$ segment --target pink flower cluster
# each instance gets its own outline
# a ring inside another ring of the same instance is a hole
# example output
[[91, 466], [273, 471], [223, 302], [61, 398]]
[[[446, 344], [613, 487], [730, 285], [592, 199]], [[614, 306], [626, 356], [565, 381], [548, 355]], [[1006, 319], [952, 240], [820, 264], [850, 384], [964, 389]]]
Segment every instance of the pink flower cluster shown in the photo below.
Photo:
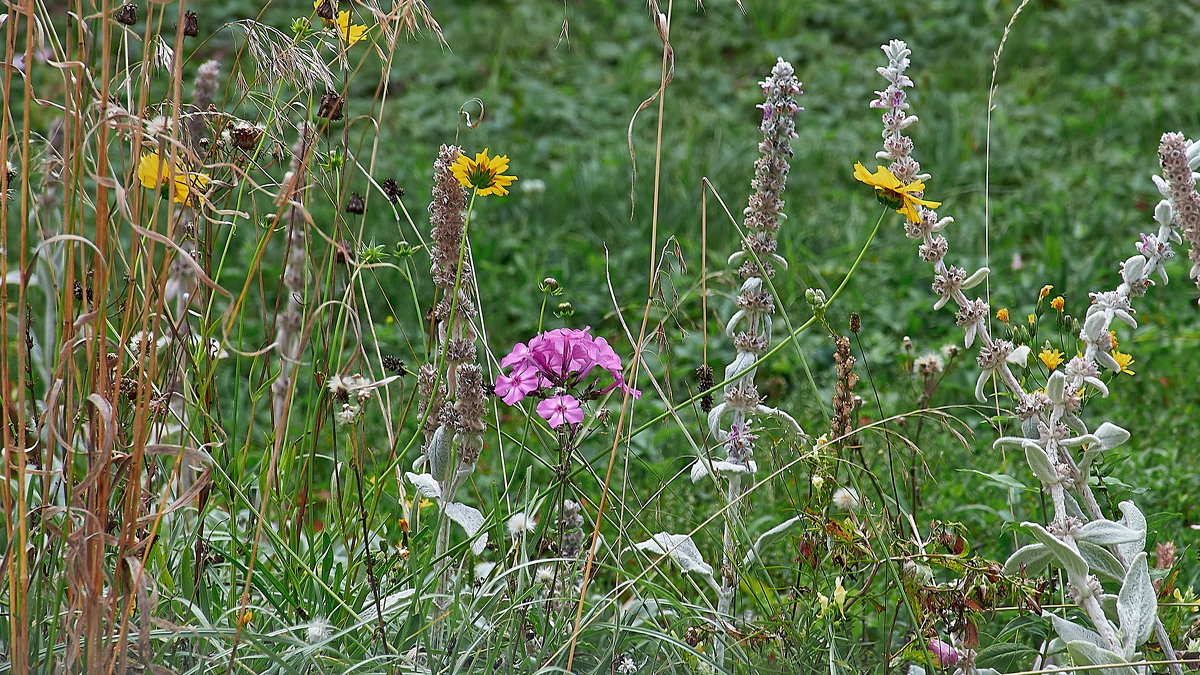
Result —
[[495, 382], [495, 392], [507, 405], [514, 405], [531, 394], [543, 399], [535, 409], [554, 428], [567, 424], [578, 424], [584, 417], [580, 401], [597, 398], [616, 388], [631, 393], [636, 399], [641, 393], [627, 386], [621, 371], [621, 360], [603, 337], [592, 337], [589, 327], [581, 330], [562, 328], [537, 335], [526, 344], [519, 342], [501, 362], [502, 367], [512, 369], [509, 375], [500, 375]]

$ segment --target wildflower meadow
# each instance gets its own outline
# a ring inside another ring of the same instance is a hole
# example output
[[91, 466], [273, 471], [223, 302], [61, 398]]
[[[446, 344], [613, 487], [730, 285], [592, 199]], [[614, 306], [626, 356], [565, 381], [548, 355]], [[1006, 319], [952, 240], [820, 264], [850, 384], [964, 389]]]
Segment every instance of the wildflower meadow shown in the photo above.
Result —
[[1200, 207], [1199, 8], [1191, 3], [998, 0], [855, 3], [770, 0], [595, 2], [372, 0], [5, 0], [0, 7], [0, 270], [3, 478], [0, 482], [0, 673], [758, 674], [1179, 675], [1200, 669], [1200, 464], [1194, 444], [1200, 425]]

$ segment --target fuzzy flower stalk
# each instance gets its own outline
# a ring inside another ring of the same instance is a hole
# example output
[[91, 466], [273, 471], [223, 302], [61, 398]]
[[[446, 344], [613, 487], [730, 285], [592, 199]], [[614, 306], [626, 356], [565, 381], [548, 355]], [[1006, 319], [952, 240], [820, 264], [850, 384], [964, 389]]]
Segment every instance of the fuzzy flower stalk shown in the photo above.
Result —
[[280, 430], [285, 423], [289, 396], [295, 369], [302, 351], [302, 303], [305, 296], [306, 271], [308, 266], [307, 238], [303, 202], [307, 186], [305, 175], [307, 168], [309, 154], [315, 143], [315, 132], [308, 124], [301, 124], [298, 129], [298, 138], [292, 149], [293, 159], [288, 172], [285, 176], [277, 200], [284, 207], [283, 218], [287, 228], [286, 257], [282, 280], [287, 298], [283, 311], [276, 317], [276, 331], [275, 348], [282, 365], [279, 376], [272, 385], [272, 406], [274, 425]]
[[[726, 477], [725, 501], [727, 506], [723, 540], [723, 564], [718, 592], [718, 622], [723, 623], [731, 614], [733, 596], [738, 585], [735, 544], [745, 479], [755, 473], [756, 418], [762, 415], [779, 418], [798, 434], [801, 429], [787, 413], [765, 406], [755, 384], [756, 363], [771, 345], [775, 299], [766, 280], [773, 277], [777, 268], [787, 269], [787, 263], [777, 252], [777, 233], [785, 219], [783, 196], [788, 175], [797, 113], [802, 109], [795, 100], [803, 92], [791, 65], [780, 57], [767, 80], [760, 82], [765, 98], [762, 108], [760, 153], [751, 184], [753, 192], [744, 211], [744, 234], [741, 250], [729, 257], [729, 265], [736, 265], [742, 282], [735, 309], [724, 330], [732, 340], [737, 353], [725, 370], [724, 398], [707, 413], [711, 436], [720, 443], [726, 458], [717, 462], [701, 456], [691, 470], [693, 482], [711, 474]], [[724, 666], [726, 640], [723, 630], [718, 630], [714, 657], [718, 666]]]
[[[472, 550], [478, 555], [486, 545], [486, 534], [480, 533], [484, 518], [478, 510], [454, 501], [454, 495], [474, 470], [483, 446], [486, 408], [483, 372], [477, 361], [477, 333], [473, 322], [478, 312], [471, 292], [476, 286], [467, 250], [466, 193], [451, 169], [463, 152], [457, 146], [443, 145], [434, 164], [434, 186], [430, 205], [431, 235], [431, 276], [441, 296], [432, 312], [436, 323], [437, 359], [444, 367], [428, 363], [419, 369], [417, 383], [424, 437], [422, 453], [407, 476], [422, 496], [439, 501], [442, 511], [435, 543], [435, 560], [438, 565], [438, 595], [435, 601], [441, 611], [449, 606], [450, 565], [447, 559], [450, 520], [462, 526], [472, 541]], [[434, 634], [439, 643], [445, 639], [444, 623]]]
[[[1120, 373], [1121, 365], [1113, 358], [1111, 324], [1115, 320], [1136, 328], [1131, 299], [1145, 294], [1155, 274], [1168, 281], [1162, 264], [1173, 256], [1170, 244], [1182, 241], [1178, 229], [1195, 228], [1200, 214], [1191, 171], [1200, 161], [1200, 149], [1177, 134], [1165, 134], [1160, 149], [1164, 174], [1154, 179], [1165, 199], [1155, 208], [1156, 233], [1141, 235], [1136, 254], [1120, 265], [1121, 283], [1113, 290], [1094, 293], [1079, 336], [1083, 352], [1052, 372], [1043, 391], [1026, 391], [1013, 369], [1026, 366], [1031, 348], [991, 336], [988, 325], [989, 306], [983, 299], [963, 293], [986, 278], [987, 267], [968, 275], [964, 269], [945, 263], [949, 245], [941, 232], [952, 222], [921, 202], [913, 203], [916, 218], [906, 217], [905, 235], [918, 242], [918, 255], [933, 266], [933, 291], [939, 297], [934, 309], [953, 303], [956, 323], [964, 329], [966, 347], [979, 343], [976, 397], [985, 401], [984, 384], [993, 378], [1013, 395], [1022, 435], [997, 439], [996, 446], [1010, 446], [1023, 451], [1030, 468], [1051, 498], [1054, 519], [1047, 525], [1023, 523], [1038, 542], [1020, 548], [1005, 564], [1006, 573], [1037, 574], [1053, 562], [1065, 572], [1071, 594], [1094, 626], [1089, 628], [1051, 614], [1046, 614], [1076, 665], [1120, 665], [1136, 659], [1137, 650], [1154, 632], [1167, 660], [1175, 659], [1174, 650], [1156, 615], [1157, 604], [1149, 576], [1146, 553], [1146, 519], [1133, 502], [1121, 502], [1122, 519], [1107, 520], [1089, 484], [1090, 466], [1098, 457], [1128, 440], [1131, 433], [1108, 421], [1091, 428], [1081, 417], [1082, 397], [1089, 390], [1107, 397], [1108, 389], [1099, 376], [1101, 367]], [[914, 83], [905, 74], [911, 53], [904, 41], [894, 40], [882, 47], [889, 64], [876, 70], [889, 82], [870, 106], [883, 109], [884, 147], [875, 157], [891, 164], [873, 175], [891, 175], [901, 187], [929, 179], [912, 155], [913, 143], [904, 133], [918, 119], [908, 114], [907, 91]], [[996, 671], [975, 668], [968, 658], [954, 671], [968, 675]], [[1116, 582], [1120, 589], [1116, 596], [1106, 593], [1100, 579]], [[1104, 605], [1115, 602], [1115, 623], [1105, 614]], [[915, 189], [908, 194], [920, 200], [924, 193]]]

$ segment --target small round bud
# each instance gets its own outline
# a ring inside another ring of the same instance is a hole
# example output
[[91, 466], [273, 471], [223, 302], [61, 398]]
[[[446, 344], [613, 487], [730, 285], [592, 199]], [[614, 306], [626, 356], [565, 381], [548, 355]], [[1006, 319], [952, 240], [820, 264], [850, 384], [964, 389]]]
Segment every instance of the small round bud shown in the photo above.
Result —
[[546, 277], [539, 283], [539, 289], [543, 292], [552, 295], [558, 295], [562, 293], [562, 289], [558, 281], [552, 277]]
[[566, 318], [574, 315], [573, 305], [569, 302], [565, 301], [558, 304], [555, 316], [562, 318]]

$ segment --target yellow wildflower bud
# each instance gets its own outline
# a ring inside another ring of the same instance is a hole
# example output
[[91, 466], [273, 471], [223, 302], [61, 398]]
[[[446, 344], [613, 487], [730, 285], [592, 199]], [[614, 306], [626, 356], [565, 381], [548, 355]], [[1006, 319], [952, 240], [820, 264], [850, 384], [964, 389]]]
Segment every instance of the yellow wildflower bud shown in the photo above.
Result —
[[1052, 290], [1054, 286], [1048, 284], [1043, 286], [1039, 293], [1038, 300], [1039, 302], [1047, 297]]
[[1065, 305], [1065, 301], [1064, 297], [1060, 295], [1051, 300], [1050, 305], [1052, 308], [1059, 312], [1063, 311]]
[[246, 609], [238, 615], [237, 621], [241, 626], [245, 626], [252, 622], [254, 616], [252, 610]]
[[1111, 350], [1116, 350], [1119, 346], [1117, 336], [1115, 330], [1110, 330], [1111, 346]]
[[1031, 326], [1035, 325], [1036, 321], [1036, 315], [1032, 313], [1028, 315], [1027, 320], [1029, 325]]
[[1000, 308], [996, 314], [996, 318], [1002, 322], [1007, 324], [1009, 321], [1009, 310], [1006, 308]]

